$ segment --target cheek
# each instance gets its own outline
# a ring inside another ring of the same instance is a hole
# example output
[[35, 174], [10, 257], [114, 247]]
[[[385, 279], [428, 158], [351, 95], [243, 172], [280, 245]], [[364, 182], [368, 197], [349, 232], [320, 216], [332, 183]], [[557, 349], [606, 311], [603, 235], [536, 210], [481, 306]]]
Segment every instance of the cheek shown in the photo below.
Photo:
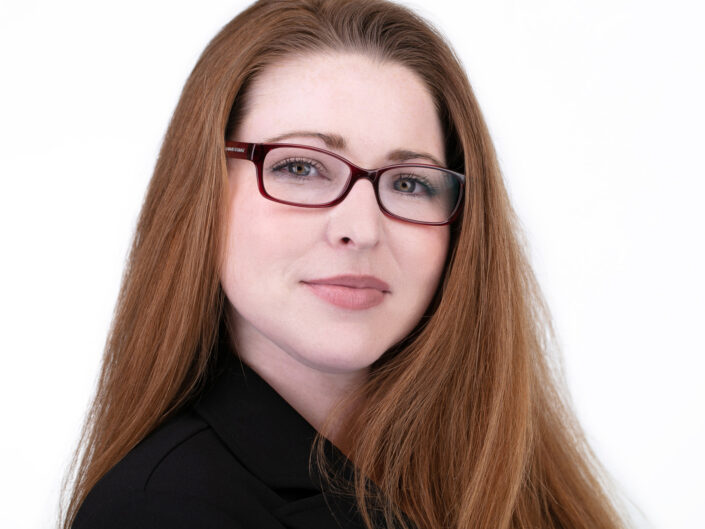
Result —
[[276, 287], [289, 279], [297, 262], [311, 244], [310, 238], [313, 230], [301, 226], [302, 222], [292, 213], [292, 209], [261, 197], [256, 189], [247, 188], [239, 190], [232, 200], [228, 223], [226, 250], [221, 279], [226, 293], [231, 300], [248, 293], [252, 295], [267, 292], [274, 293]]
[[411, 288], [410, 292], [423, 299], [424, 304], [430, 301], [435, 291], [442, 273], [449, 247], [450, 231], [447, 226], [437, 227], [419, 227], [411, 225], [411, 229], [416, 231], [398, 239], [397, 250], [399, 262], [404, 263], [403, 267], [406, 271], [405, 276], [409, 278]]
[[[226, 246], [221, 276], [221, 282], [228, 298], [232, 301], [241, 297], [245, 294], [246, 286], [251, 282], [253, 272], [271, 261], [272, 256], [268, 254], [268, 246], [261, 242], [270, 236], [263, 232], [268, 231], [268, 225], [262, 217], [262, 208], [257, 204], [256, 197], [252, 192], [251, 186], [243, 186], [245, 189], [237, 189], [231, 198], [228, 219], [228, 228]], [[277, 248], [274, 244], [270, 248]]]

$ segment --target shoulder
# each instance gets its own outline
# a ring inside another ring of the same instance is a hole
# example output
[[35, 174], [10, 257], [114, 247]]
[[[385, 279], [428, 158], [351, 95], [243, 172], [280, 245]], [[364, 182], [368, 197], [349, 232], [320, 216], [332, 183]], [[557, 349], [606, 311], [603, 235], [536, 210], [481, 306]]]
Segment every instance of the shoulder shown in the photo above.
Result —
[[205, 528], [214, 529], [239, 529], [243, 527], [227, 513], [199, 498], [168, 493], [130, 490], [121, 490], [116, 495], [100, 500], [87, 498], [71, 529], [152, 529], [156, 528], [181, 529]]
[[207, 423], [191, 410], [185, 410], [163, 424], [132, 450], [95, 485], [80, 508], [72, 529], [114, 528], [129, 529], [163, 527], [184, 528], [188, 527], [237, 528], [242, 511], [251, 503], [257, 503], [266, 497], [266, 491], [239, 463], [222, 443]]

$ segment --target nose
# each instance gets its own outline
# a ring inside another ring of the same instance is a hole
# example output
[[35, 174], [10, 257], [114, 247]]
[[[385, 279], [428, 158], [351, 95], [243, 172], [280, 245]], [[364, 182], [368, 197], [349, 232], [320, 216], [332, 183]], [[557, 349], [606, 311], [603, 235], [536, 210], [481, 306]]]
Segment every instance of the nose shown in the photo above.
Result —
[[355, 183], [349, 193], [342, 202], [331, 208], [329, 218], [327, 233], [330, 244], [336, 246], [340, 245], [360, 249], [375, 247], [379, 240], [382, 226], [381, 225], [383, 215], [378, 205], [373, 186], [371, 181], [367, 179], [361, 179]]

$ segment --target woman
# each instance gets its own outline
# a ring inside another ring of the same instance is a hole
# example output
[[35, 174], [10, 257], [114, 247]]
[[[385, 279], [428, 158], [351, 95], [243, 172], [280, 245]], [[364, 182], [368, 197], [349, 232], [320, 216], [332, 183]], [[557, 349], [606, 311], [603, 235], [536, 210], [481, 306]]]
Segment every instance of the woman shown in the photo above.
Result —
[[518, 232], [486, 128], [464, 72], [439, 34], [408, 10], [381, 0], [262, 0], [236, 17], [210, 43], [190, 76], [170, 124], [143, 207], [106, 350], [97, 394], [87, 423], [64, 527], [226, 527], [613, 528], [623, 526], [601, 482], [579, 429], [563, 401], [548, 360], [550, 322], [518, 239]]

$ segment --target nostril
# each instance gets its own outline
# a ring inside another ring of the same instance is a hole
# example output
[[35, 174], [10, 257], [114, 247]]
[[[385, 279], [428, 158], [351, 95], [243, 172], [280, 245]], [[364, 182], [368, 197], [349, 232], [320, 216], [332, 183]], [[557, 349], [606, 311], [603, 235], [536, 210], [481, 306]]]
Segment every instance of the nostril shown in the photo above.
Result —
[[348, 237], [343, 237], [342, 240], [345, 244], [348, 244], [350, 242], [350, 238]]

